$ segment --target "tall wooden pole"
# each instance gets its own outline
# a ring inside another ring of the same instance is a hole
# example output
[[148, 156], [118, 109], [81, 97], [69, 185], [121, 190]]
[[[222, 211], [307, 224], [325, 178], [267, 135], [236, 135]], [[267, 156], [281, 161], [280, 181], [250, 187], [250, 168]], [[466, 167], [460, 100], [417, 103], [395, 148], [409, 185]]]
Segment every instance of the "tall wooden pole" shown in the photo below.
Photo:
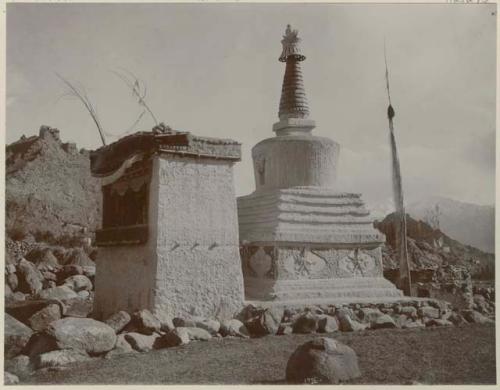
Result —
[[403, 291], [405, 295], [411, 296], [411, 276], [408, 255], [407, 242], [406, 215], [404, 205], [404, 200], [400, 167], [394, 131], [393, 119], [395, 115], [390, 96], [389, 79], [389, 75], [386, 55], [385, 42], [384, 43], [384, 54], [386, 70], [386, 86], [389, 103], [387, 114], [389, 122], [390, 137], [390, 141], [392, 160], [392, 173], [393, 195], [396, 211], [396, 220], [395, 224], [396, 238], [396, 252], [399, 259], [399, 273], [397, 287]]

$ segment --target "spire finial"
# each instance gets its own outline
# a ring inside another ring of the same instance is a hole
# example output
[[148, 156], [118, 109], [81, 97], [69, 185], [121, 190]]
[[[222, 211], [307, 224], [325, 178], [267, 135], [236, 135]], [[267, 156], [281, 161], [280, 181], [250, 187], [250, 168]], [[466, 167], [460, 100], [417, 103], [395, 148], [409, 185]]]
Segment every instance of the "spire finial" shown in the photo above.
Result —
[[286, 28], [285, 33], [281, 42], [283, 47], [282, 53], [278, 60], [281, 62], [285, 62], [289, 56], [294, 56], [297, 61], [302, 61], [307, 58], [302, 54], [300, 49], [299, 44], [301, 40], [298, 36], [298, 30], [292, 30], [291, 25], [288, 23]]
[[273, 128], [277, 135], [285, 135], [309, 133], [315, 126], [314, 121], [309, 119], [309, 109], [303, 83], [300, 62], [305, 60], [306, 57], [302, 54], [299, 45], [301, 40], [298, 36], [298, 31], [293, 29], [288, 23], [281, 43], [283, 48], [279, 61], [286, 62], [286, 67], [283, 82], [278, 116], [281, 122], [276, 123]]

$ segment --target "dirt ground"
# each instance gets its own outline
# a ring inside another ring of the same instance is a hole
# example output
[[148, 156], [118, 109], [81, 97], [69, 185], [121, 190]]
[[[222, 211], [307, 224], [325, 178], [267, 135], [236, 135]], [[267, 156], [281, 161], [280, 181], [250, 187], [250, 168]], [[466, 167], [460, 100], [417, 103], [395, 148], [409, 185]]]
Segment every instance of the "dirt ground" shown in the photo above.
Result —
[[[74, 365], [59, 371], [39, 371], [27, 378], [21, 378], [21, 384], [285, 384], [285, 367], [290, 354], [301, 344], [312, 339], [316, 335], [288, 335], [284, 336], [269, 336], [247, 340], [231, 338], [212, 340], [208, 342], [193, 342], [186, 346], [121, 356], [110, 360], [99, 359]], [[362, 377], [352, 383], [365, 384], [496, 384], [495, 347], [495, 327], [490, 325], [468, 325], [461, 327], [414, 329], [390, 329], [349, 333], [336, 333], [325, 335], [345, 343], [354, 349], [358, 356]]]

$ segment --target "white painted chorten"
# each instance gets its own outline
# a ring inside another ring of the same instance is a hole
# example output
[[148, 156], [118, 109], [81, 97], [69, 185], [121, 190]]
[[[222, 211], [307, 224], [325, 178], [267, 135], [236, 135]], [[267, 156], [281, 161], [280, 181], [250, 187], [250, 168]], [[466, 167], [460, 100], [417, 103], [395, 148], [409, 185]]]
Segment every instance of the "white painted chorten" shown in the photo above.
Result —
[[384, 235], [373, 228], [373, 221], [359, 194], [339, 192], [336, 183], [339, 144], [330, 139], [311, 135], [316, 123], [308, 118], [309, 110], [303, 83], [300, 64], [305, 58], [300, 49], [297, 31], [288, 26], [282, 41], [283, 49], [279, 61], [286, 63], [279, 112], [279, 121], [272, 126], [276, 136], [260, 141], [252, 150], [256, 187], [252, 194], [238, 198], [239, 229], [246, 301], [267, 301], [286, 304], [382, 301], [398, 299], [403, 293], [383, 277], [381, 246], [385, 239]]

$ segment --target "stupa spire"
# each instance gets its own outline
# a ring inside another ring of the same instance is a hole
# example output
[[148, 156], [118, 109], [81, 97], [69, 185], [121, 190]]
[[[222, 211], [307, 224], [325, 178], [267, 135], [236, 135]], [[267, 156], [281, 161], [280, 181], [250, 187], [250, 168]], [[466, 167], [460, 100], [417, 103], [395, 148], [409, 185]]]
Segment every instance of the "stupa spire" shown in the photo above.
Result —
[[273, 126], [273, 130], [279, 135], [291, 135], [304, 132], [309, 133], [315, 126], [314, 121], [307, 119], [309, 115], [309, 110], [308, 103], [304, 87], [301, 67], [300, 63], [306, 59], [301, 50], [299, 44], [301, 40], [298, 36], [298, 31], [293, 29], [288, 24], [286, 30], [281, 42], [283, 47], [278, 61], [286, 63], [285, 73], [282, 86], [282, 90], [278, 114], [280, 121]]

